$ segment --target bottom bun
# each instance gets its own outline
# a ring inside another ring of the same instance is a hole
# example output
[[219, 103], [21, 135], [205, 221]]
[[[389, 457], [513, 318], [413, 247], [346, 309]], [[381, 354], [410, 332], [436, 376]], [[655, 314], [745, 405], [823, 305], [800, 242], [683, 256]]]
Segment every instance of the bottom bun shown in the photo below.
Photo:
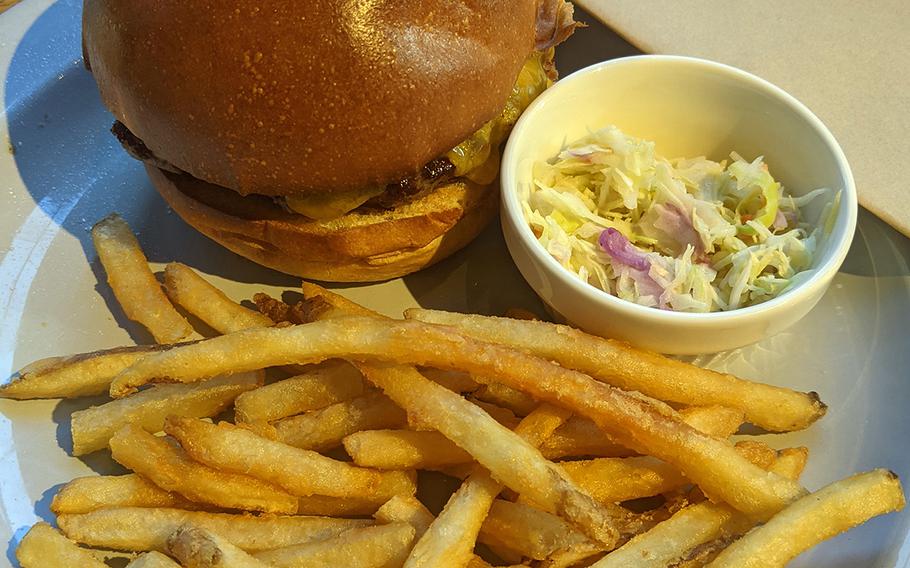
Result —
[[490, 186], [482, 186], [460, 178], [441, 186], [433, 191], [391, 210], [355, 211], [329, 221], [315, 221], [287, 211], [268, 198], [261, 196], [241, 196], [233, 191], [184, 174], [177, 174], [146, 164], [147, 173], [154, 186], [176, 213], [197, 230], [230, 250], [255, 262], [282, 272], [310, 279], [341, 282], [381, 281], [412, 273], [445, 258], [469, 243], [493, 217], [498, 207], [498, 192]]

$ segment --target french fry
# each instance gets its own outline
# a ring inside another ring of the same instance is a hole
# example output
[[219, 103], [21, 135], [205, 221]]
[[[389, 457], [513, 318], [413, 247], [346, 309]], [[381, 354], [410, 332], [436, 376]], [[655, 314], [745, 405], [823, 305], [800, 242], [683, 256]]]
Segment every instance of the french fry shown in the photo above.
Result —
[[404, 568], [418, 568], [440, 566], [450, 562], [452, 566], [464, 566], [470, 561], [481, 524], [486, 517], [493, 500], [502, 490], [502, 486], [485, 470], [478, 468], [449, 499], [443, 510], [417, 542], [404, 564]]
[[[493, 501], [504, 487], [485, 469], [477, 468], [451, 497], [440, 514], [433, 522], [425, 534], [421, 536], [405, 562], [405, 568], [435, 567], [447, 563], [457, 566], [466, 565], [472, 557], [478, 533]], [[537, 446], [567, 419], [571, 412], [546, 404], [537, 408], [519, 423], [515, 432], [532, 446]]]
[[181, 568], [181, 566], [167, 556], [156, 551], [152, 551], [140, 555], [129, 563], [125, 568]]
[[435, 431], [389, 430], [369, 430], [353, 433], [343, 439], [344, 448], [358, 466], [390, 470], [413, 469], [438, 469], [453, 465], [458, 465], [473, 462], [472, 456], [440, 433]]
[[336, 566], [348, 568], [376, 568], [401, 566], [406, 558], [415, 534], [415, 529], [408, 523], [393, 523], [371, 527], [353, 529], [328, 540], [257, 553], [256, 558], [271, 566], [279, 568], [321, 568], [329, 566]]
[[55, 515], [85, 513], [101, 508], [124, 507], [158, 507], [186, 509], [196, 509], [201, 506], [175, 493], [164, 490], [136, 474], [113, 476], [90, 476], [73, 479], [61, 488], [53, 498], [50, 508]]
[[337, 403], [353, 399], [364, 394], [362, 374], [354, 367], [345, 361], [335, 365], [330, 365], [273, 383], [239, 396], [234, 404], [237, 422], [273, 421], [309, 411], [321, 409]]
[[[751, 528], [753, 522], [725, 504], [705, 501], [680, 510], [668, 519], [658, 524], [646, 532], [638, 535], [591, 567], [594, 568], [661, 568], [686, 559], [687, 554], [701, 545], [715, 541], [714, 545], [701, 551], [703, 556], [710, 556], [715, 548], [721, 548], [732, 537], [743, 533]], [[790, 479], [798, 479], [806, 462], [807, 452], [806, 448], [789, 448], [782, 451], [766, 469]], [[764, 452], [754, 452], [752, 457], [764, 461]], [[744, 449], [740, 447], [740, 451], [753, 452], [754, 448]]]
[[599, 338], [569, 327], [538, 321], [521, 321], [512, 319], [460, 314], [431, 310], [409, 309], [405, 317], [425, 322], [455, 327], [474, 339], [507, 345], [544, 358], [556, 361], [565, 367], [577, 370], [628, 391], [637, 391], [657, 399], [695, 406], [717, 405], [740, 409], [745, 413], [748, 421], [770, 431], [787, 431], [803, 429], [825, 414], [826, 408], [815, 393], [804, 393], [760, 383], [743, 380], [728, 374], [719, 373], [667, 358], [657, 354], [633, 348], [621, 342]]
[[777, 452], [772, 448], [763, 442], [751, 440], [742, 440], [737, 442], [734, 446], [737, 452], [749, 461], [757, 466], [767, 470], [773, 466], [777, 459]]
[[574, 416], [559, 428], [542, 444], [540, 449], [544, 456], [550, 459], [556, 459], [568, 457], [596, 456], [603, 457], [628, 457], [637, 453], [616, 441], [602, 430], [589, 419], [578, 416]]
[[261, 515], [214, 513], [164, 508], [125, 508], [101, 509], [83, 514], [65, 514], [58, 517], [57, 522], [64, 534], [70, 539], [90, 546], [125, 551], [164, 551], [168, 537], [186, 523], [201, 527], [217, 533], [247, 552], [263, 551], [332, 538], [348, 530], [372, 525], [372, 521], [360, 519], [337, 519], [321, 517]]
[[407, 414], [387, 397], [377, 392], [371, 392], [347, 401], [337, 403], [322, 409], [283, 419], [275, 423], [278, 439], [287, 444], [304, 449], [323, 451], [338, 447], [344, 438], [352, 433], [365, 430], [401, 427], [407, 424]]
[[[589, 419], [577, 416], [573, 416], [541, 445], [541, 452], [549, 459], [589, 456], [606, 457], [631, 457], [635, 452], [617, 442]], [[737, 410], [716, 406], [692, 407], [680, 410], [679, 416], [682, 420], [694, 428], [717, 438], [726, 439], [737, 431], [742, 424], [743, 413]]]
[[[520, 418], [514, 414], [511, 410], [497, 405], [469, 398], [474, 405], [482, 409], [492, 418], [502, 425], [511, 430], [515, 428], [520, 422]], [[416, 429], [424, 429], [433, 430], [432, 426], [420, 425], [418, 417], [409, 415], [408, 419], [410, 427]]]
[[126, 222], [118, 215], [112, 214], [99, 221], [92, 229], [92, 238], [100, 260], [107, 274], [108, 282], [124, 312], [128, 318], [141, 324], [152, 334], [157, 342], [164, 345], [202, 338], [173, 307], [149, 268], [147, 259]]
[[580, 560], [602, 551], [603, 547], [598, 545], [560, 518], [528, 505], [497, 499], [493, 503], [479, 533], [479, 541], [495, 548], [503, 548], [518, 555], [538, 560]]
[[401, 366], [361, 366], [365, 376], [410, 413], [421, 416], [423, 421], [433, 424], [440, 432], [470, 453], [500, 481], [514, 491], [526, 494], [536, 502], [566, 517], [597, 540], [608, 546], [614, 542], [618, 536], [616, 513], [601, 506], [574, 485], [561, 470], [543, 458], [538, 450], [511, 431], [500, 425], [486, 413], [457, 395], [426, 379], [412, 368]]
[[378, 486], [369, 492], [353, 497], [332, 497], [317, 495], [306, 497], [301, 497], [298, 502], [298, 509], [297, 514], [306, 515], [315, 515], [336, 517], [366, 515], [371, 515], [391, 499], [398, 497], [414, 496], [416, 489], [416, 471], [389, 471], [382, 474]]
[[360, 468], [345, 462], [338, 461], [309, 450], [304, 450], [262, 437], [250, 431], [228, 423], [213, 424], [199, 419], [171, 416], [166, 419], [164, 431], [178, 441], [185, 452], [194, 460], [219, 471], [241, 474], [273, 484], [297, 496], [321, 495], [339, 497], [356, 496], [369, 493], [377, 487], [381, 479], [381, 474], [375, 470]]
[[[402, 469], [440, 469], [472, 462], [474, 458], [438, 432], [405, 430], [366, 430], [349, 435], [343, 441], [344, 448], [359, 466], [391, 470]], [[572, 417], [541, 442], [541, 452], [549, 459], [586, 456], [625, 457], [632, 456], [634, 452], [615, 442], [592, 422], [584, 418]], [[681, 410], [681, 419], [695, 428], [719, 438], [726, 438], [737, 431], [742, 422], [742, 413], [738, 410], [716, 407], [692, 408]]]
[[46, 523], [41, 522], [34, 525], [23, 538], [16, 549], [16, 556], [22, 568], [45, 568], [49, 566], [78, 566], [82, 568], [107, 568], [106, 564], [97, 559], [90, 551], [83, 549]]
[[799, 479], [808, 459], [808, 449], [804, 447], [797, 447], [795, 448], [786, 448], [779, 451], [777, 459], [768, 469], [772, 472], [790, 479]]
[[541, 404], [528, 394], [511, 388], [496, 382], [492, 378], [490, 381], [482, 385], [472, 393], [472, 397], [482, 401], [498, 405], [510, 410], [518, 416], [525, 416], [529, 414]]
[[169, 346], [144, 346], [122, 347], [62, 357], [52, 357], [33, 362], [21, 370], [11, 381], [0, 387], [0, 397], [20, 400], [37, 399], [72, 398], [105, 394], [109, 391], [111, 382], [116, 375], [140, 359], [152, 353], [164, 350]]
[[175, 492], [194, 502], [205, 503], [223, 508], [278, 513], [296, 513], [298, 505], [296, 498], [275, 486], [250, 476], [215, 470], [193, 461], [180, 449], [162, 438], [157, 438], [135, 425], [127, 425], [117, 432], [109, 442], [114, 460], [141, 475], [166, 491]]
[[472, 393], [482, 386], [475, 381], [466, 373], [454, 371], [448, 371], [431, 368], [420, 368], [419, 371], [426, 377], [454, 392], [463, 393]]
[[[345, 449], [357, 465], [388, 470], [415, 469], [439, 470], [473, 462], [472, 456], [438, 432], [405, 430], [367, 430], [349, 435], [342, 441]], [[572, 456], [629, 456], [635, 454], [631, 450], [613, 442], [588, 421], [589, 427], [576, 425], [584, 423], [570, 419], [564, 426], [556, 430], [550, 438], [543, 442], [541, 451], [549, 460]]]
[[185, 568], [267, 568], [269, 565], [255, 558], [222, 537], [206, 529], [190, 525], [185, 525], [173, 533], [167, 540], [166, 546], [168, 553], [178, 559]]
[[743, 424], [745, 420], [745, 413], [739, 409], [715, 405], [701, 406], [683, 408], [679, 412], [681, 419], [697, 430], [721, 439], [726, 439], [735, 434]]
[[166, 417], [170, 415], [193, 417], [213, 417], [226, 410], [238, 395], [256, 388], [264, 382], [264, 373], [259, 371], [223, 376], [203, 383], [189, 384], [157, 385], [128, 397], [71, 413], [71, 429], [73, 444], [73, 455], [80, 456], [106, 448], [113, 434], [126, 424], [136, 424], [151, 432], [161, 431]]
[[[614, 503], [666, 493], [684, 486], [690, 482], [676, 468], [666, 463], [648, 456], [638, 456], [625, 458], [602, 458], [565, 462], [560, 464], [569, 476], [583, 489], [599, 501], [606, 503]], [[777, 459], [777, 453], [771, 448], [761, 442], [751, 441], [743, 441], [736, 444], [736, 451], [752, 463], [764, 469], [770, 469]]]
[[255, 327], [268, 327], [273, 325], [273, 321], [261, 313], [246, 308], [232, 301], [220, 290], [208, 282], [192, 269], [180, 263], [172, 262], [167, 265], [164, 272], [165, 291], [170, 300], [198, 318], [220, 333], [227, 333]]
[[434, 519], [432, 513], [415, 497], [411, 495], [397, 495], [389, 500], [378, 509], [373, 516], [380, 524], [388, 524], [398, 522], [408, 523], [415, 528], [417, 538], [421, 537], [427, 531]]
[[[398, 495], [391, 499], [376, 511], [374, 518], [382, 524], [386, 524], [398, 522], [406, 522], [415, 528], [417, 540], [424, 535], [435, 519], [431, 512], [415, 497]], [[490, 568], [490, 565], [476, 555], [472, 555], [465, 568]]]
[[341, 356], [355, 359], [387, 361], [463, 370], [475, 377], [490, 376], [513, 388], [525, 390], [537, 398], [558, 404], [595, 421], [599, 427], [627, 446], [675, 465], [714, 500], [724, 501], [757, 518], [767, 518], [806, 492], [798, 483], [765, 472], [736, 453], [731, 444], [695, 430], [645, 396], [619, 390], [583, 374], [514, 350], [472, 340], [449, 328], [434, 326], [414, 321], [389, 321], [368, 317], [348, 317], [289, 327], [247, 330], [172, 349], [140, 361], [119, 375], [112, 384], [112, 395], [121, 396], [146, 383], [164, 377], [171, 381], [193, 382], [231, 370], [235, 372], [291, 363], [308, 363]]
[[[434, 550], [434, 546], [442, 541], [431, 542], [437, 524], [443, 527], [439, 532], [447, 532], [446, 525], [438, 519], [418, 544], [419, 548], [408, 560], [409, 565], [434, 565], [449, 553], [459, 557], [462, 544], [476, 535], [483, 512], [501, 488], [492, 478], [513, 490], [526, 495], [544, 507], [564, 516], [594, 539], [610, 549], [619, 537], [618, 524], [625, 521], [624, 511], [617, 507], [599, 504], [575, 486], [563, 471], [544, 458], [533, 444], [547, 438], [572, 412], [547, 405], [519, 424], [517, 433], [502, 426], [487, 413], [458, 395], [427, 379], [413, 367], [402, 365], [371, 365], [361, 364], [357, 366], [369, 381], [380, 388], [412, 417], [428, 424], [467, 451], [488, 471], [479, 471], [467, 480], [464, 500], [456, 493], [453, 503], [462, 505], [462, 511], [447, 517], [451, 523], [467, 521], [460, 532], [464, 538], [451, 541]], [[332, 309], [306, 315], [317, 318], [353, 314], [377, 318], [381, 316], [326, 290], [322, 290], [320, 298]], [[316, 285], [308, 284], [313, 289], [319, 289]], [[527, 442], [525, 435], [535, 443]], [[451, 550], [446, 544], [455, 544]]]
[[782, 567], [799, 554], [817, 544], [865, 522], [874, 517], [900, 510], [905, 506], [905, 500], [900, 481], [893, 472], [880, 469], [855, 475], [834, 483], [793, 503], [761, 526], [754, 529], [723, 551], [709, 566], [715, 568], [735, 567], [740, 568], [765, 568]]
[[731, 508], [705, 501], [682, 509], [666, 521], [659, 523], [649, 531], [640, 535], [594, 564], [591, 568], [655, 568], [667, 566], [678, 560], [692, 548], [723, 533], [727, 525], [737, 521], [736, 511]]
[[689, 482], [676, 468], [666, 463], [647, 456], [624, 458], [600, 458], [591, 460], [564, 462], [560, 464], [569, 477], [575, 481], [580, 487], [600, 502], [615, 503], [638, 498], [656, 495], [681, 487]]

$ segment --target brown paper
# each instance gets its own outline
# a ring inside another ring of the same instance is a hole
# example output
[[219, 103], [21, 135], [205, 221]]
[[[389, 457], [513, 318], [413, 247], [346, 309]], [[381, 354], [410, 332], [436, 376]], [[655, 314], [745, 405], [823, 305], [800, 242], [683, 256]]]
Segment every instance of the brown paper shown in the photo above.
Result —
[[576, 4], [587, 10], [645, 52], [687, 55], [715, 60], [740, 67], [782, 87], [809, 107], [831, 130], [843, 148], [854, 174], [860, 203], [905, 235], [910, 236], [910, 174], [906, 166], [910, 152], [910, 37], [905, 28], [910, 19], [910, 3], [899, 0], [882, 0], [878, 2], [765, 0], [761, 2], [688, 1], [658, 0], [576, 0]]

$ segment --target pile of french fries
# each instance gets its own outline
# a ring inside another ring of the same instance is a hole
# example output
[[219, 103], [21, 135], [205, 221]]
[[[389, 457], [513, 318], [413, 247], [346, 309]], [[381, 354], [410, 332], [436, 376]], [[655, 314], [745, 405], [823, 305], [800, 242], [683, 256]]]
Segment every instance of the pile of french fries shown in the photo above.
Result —
[[[19, 399], [76, 397], [109, 393], [112, 401], [71, 414], [74, 456], [105, 450], [132, 474], [76, 478], [61, 488], [51, 503], [58, 529], [37, 523], [20, 542], [16, 554], [23, 567], [99, 566], [111, 551], [134, 553], [129, 567], [478, 567], [500, 564], [548, 567], [781, 567], [807, 549], [873, 517], [903, 508], [904, 496], [898, 477], [884, 469], [858, 474], [809, 494], [798, 481], [807, 459], [807, 448], [774, 449], [757, 440], [729, 440], [747, 422], [770, 433], [805, 429], [827, 411], [817, 396], [720, 374], [547, 322], [412, 309], [401, 320], [387, 319], [319, 286], [303, 283], [304, 300], [294, 306], [258, 293], [256, 312], [232, 301], [186, 265], [168, 264], [161, 286], [127, 224], [114, 214], [93, 227], [94, 243], [123, 312], [149, 330], [158, 345], [127, 347], [37, 361], [0, 389], [0, 396]], [[416, 497], [419, 470], [434, 470], [462, 480], [444, 507], [435, 517]], [[204, 339], [183, 314], [195, 317], [220, 335]]]

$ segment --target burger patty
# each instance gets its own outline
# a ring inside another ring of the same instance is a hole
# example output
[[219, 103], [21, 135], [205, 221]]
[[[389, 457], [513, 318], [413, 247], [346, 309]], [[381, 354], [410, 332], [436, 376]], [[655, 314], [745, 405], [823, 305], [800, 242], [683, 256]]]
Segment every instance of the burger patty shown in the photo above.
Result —
[[[455, 177], [456, 166], [445, 155], [426, 163], [417, 175], [403, 178], [387, 185], [382, 193], [366, 201], [361, 207], [377, 209], [391, 209], [418, 196]], [[128, 154], [138, 160], [149, 163], [163, 170], [185, 175], [189, 174], [155, 155], [138, 136], [132, 133], [126, 125], [116, 120], [111, 130]], [[275, 201], [290, 212], [295, 212], [287, 206], [283, 197], [274, 197]]]
[[440, 157], [425, 164], [418, 175], [404, 178], [387, 185], [383, 193], [367, 201], [363, 206], [382, 209], [392, 209], [398, 204], [424, 192], [432, 190], [437, 185], [450, 179], [455, 176], [455, 165], [446, 157]]

